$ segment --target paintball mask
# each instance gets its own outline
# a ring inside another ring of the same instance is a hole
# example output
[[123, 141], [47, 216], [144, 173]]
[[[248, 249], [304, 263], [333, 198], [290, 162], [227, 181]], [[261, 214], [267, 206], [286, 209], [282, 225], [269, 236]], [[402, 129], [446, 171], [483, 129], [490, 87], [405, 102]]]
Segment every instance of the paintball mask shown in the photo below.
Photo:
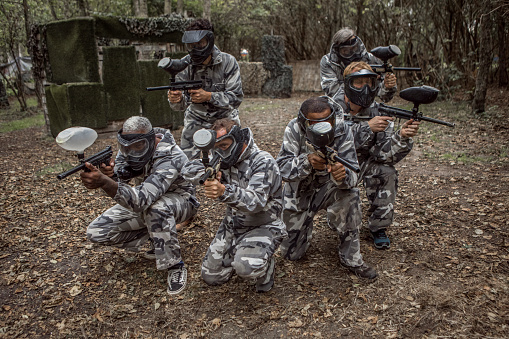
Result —
[[[302, 111], [301, 109], [299, 110], [297, 119], [298, 123], [303, 130], [306, 131], [310, 126], [323, 122], [329, 123], [333, 131], [335, 127], [336, 117], [336, 111], [329, 104], [330, 110], [331, 108], [331, 113], [326, 117], [319, 119], [311, 119], [307, 117], [306, 116]], [[324, 100], [328, 100], [325, 97]]]
[[244, 143], [247, 143], [249, 139], [249, 131], [247, 128], [241, 129], [239, 126], [235, 125], [231, 128], [230, 132], [216, 139], [214, 150], [217, 155], [221, 158], [220, 169], [228, 169], [237, 163], [239, 159], [242, 152]]
[[334, 140], [334, 129], [330, 123], [326, 122], [319, 122], [309, 126], [306, 130], [306, 137], [309, 142], [313, 145], [317, 146], [321, 148], [325, 146], [328, 146], [332, 144]]
[[119, 151], [125, 158], [128, 165], [136, 172], [143, 170], [143, 167], [149, 162], [153, 155], [155, 148], [155, 133], [153, 129], [149, 132], [145, 134], [122, 134], [123, 128], [117, 134], [117, 138], [119, 145]]
[[346, 41], [339, 44], [334, 44], [332, 47], [333, 50], [342, 61], [347, 65], [354, 61], [357, 61], [361, 59], [363, 48], [363, 44], [360, 38], [353, 36]]
[[182, 38], [182, 42], [186, 45], [186, 48], [189, 53], [193, 65], [201, 65], [208, 57], [212, 52], [214, 45], [214, 35], [212, 31], [206, 30], [193, 30], [191, 31], [185, 31]]
[[345, 77], [345, 94], [351, 102], [364, 108], [368, 107], [373, 103], [379, 88], [378, 74], [366, 69], [362, 69], [350, 74]]

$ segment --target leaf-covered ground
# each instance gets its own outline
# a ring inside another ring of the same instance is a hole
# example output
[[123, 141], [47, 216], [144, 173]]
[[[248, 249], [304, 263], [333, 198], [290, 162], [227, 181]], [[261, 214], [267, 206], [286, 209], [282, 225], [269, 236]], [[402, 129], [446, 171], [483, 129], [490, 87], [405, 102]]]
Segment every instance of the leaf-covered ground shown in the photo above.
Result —
[[[39, 127], [0, 135], [0, 337], [9, 338], [84, 338], [107, 337], [138, 338], [250, 338], [313, 337], [320, 338], [357, 337], [436, 338], [440, 337], [499, 338], [509, 337], [509, 235], [508, 231], [509, 143], [509, 115], [506, 94], [490, 91], [490, 112], [481, 118], [472, 118], [463, 102], [440, 102], [421, 108], [427, 115], [456, 123], [455, 129], [424, 123], [412, 153], [398, 165], [400, 177], [394, 226], [388, 231], [393, 245], [389, 251], [374, 250], [366, 230], [361, 233], [362, 250], [365, 260], [376, 267], [380, 275], [374, 283], [366, 283], [356, 278], [338, 264], [337, 237], [326, 225], [323, 212], [316, 217], [312, 245], [304, 260], [296, 262], [285, 261], [278, 255], [275, 287], [269, 293], [257, 294], [250, 285], [236, 277], [224, 286], [210, 288], [200, 279], [200, 263], [220, 220], [225, 207], [198, 194], [203, 206], [194, 222], [180, 233], [180, 240], [189, 275], [187, 290], [176, 298], [166, 294], [166, 273], [157, 271], [154, 264], [137, 253], [90, 244], [85, 235], [87, 224], [114, 203], [99, 191], [86, 191], [76, 175], [59, 182], [54, 176], [75, 161], [73, 155], [61, 149]], [[249, 98], [241, 105], [241, 121], [253, 130], [258, 146], [276, 155], [279, 149], [284, 128], [307, 96], [297, 95], [290, 99]], [[100, 137], [89, 152], [96, 152], [108, 145], [117, 146], [112, 135]]]

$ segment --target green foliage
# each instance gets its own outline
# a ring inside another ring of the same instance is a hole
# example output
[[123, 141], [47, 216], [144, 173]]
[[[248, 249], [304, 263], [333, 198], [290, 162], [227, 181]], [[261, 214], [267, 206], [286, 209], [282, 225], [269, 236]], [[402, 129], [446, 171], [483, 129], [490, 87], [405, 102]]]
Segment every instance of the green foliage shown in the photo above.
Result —
[[38, 115], [26, 117], [19, 120], [15, 120], [3, 123], [0, 123], [0, 133], [4, 133], [32, 127], [43, 126], [45, 122], [43, 114], [38, 114]]

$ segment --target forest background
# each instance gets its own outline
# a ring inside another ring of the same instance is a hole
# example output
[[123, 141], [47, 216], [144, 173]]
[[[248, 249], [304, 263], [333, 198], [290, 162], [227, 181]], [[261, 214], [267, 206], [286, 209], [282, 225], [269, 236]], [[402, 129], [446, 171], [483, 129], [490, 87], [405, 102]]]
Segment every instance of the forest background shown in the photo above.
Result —
[[32, 24], [42, 24], [52, 21], [101, 13], [119, 16], [133, 16], [142, 17], [167, 15], [175, 13], [188, 17], [208, 17], [215, 26], [217, 46], [238, 58], [242, 48], [250, 51], [250, 61], [260, 61], [261, 36], [268, 34], [281, 35], [285, 38], [287, 62], [302, 60], [318, 60], [329, 51], [331, 40], [335, 32], [345, 26], [353, 28], [369, 50], [378, 46], [397, 45], [403, 54], [390, 61], [397, 66], [422, 67], [422, 73], [404, 75], [406, 84], [413, 85], [426, 84], [440, 89], [442, 97], [451, 98], [458, 89], [467, 94], [474, 112], [483, 112], [487, 86], [492, 84], [503, 87], [508, 85], [509, 0], [483, 0], [479, 1], [453, 0], [436, 1], [428, 0], [191, 0], [76, 0], [72, 1], [50, 0], [1, 0], [0, 5], [0, 63], [4, 63], [20, 54], [28, 55], [27, 43]]

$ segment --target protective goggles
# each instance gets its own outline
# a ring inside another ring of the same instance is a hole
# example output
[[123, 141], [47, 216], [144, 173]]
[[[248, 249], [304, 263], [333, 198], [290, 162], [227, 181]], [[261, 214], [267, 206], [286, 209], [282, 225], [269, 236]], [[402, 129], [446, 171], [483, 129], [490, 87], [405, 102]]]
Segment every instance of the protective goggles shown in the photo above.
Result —
[[236, 139], [235, 138], [232, 134], [233, 133], [235, 128], [239, 128], [237, 126], [233, 126], [229, 133], [216, 139], [216, 142], [214, 147], [214, 151], [223, 159], [225, 159], [232, 155], [232, 154], [236, 147], [237, 143]]
[[345, 77], [345, 82], [353, 89], [361, 89], [365, 86], [372, 90], [376, 89], [379, 85], [379, 80], [377, 74], [369, 70], [365, 69], [360, 70], [350, 74]]
[[192, 31], [185, 31], [182, 38], [182, 42], [185, 44], [187, 51], [196, 50], [204, 50], [208, 45], [211, 37], [213, 37], [213, 32], [208, 30], [194, 30]]
[[338, 46], [337, 47], [338, 54], [342, 57], [346, 59], [351, 57], [357, 53], [361, 53], [361, 40], [355, 36], [352, 37], [354, 38], [351, 38]]
[[124, 157], [137, 158], [143, 157], [150, 149], [150, 142], [155, 140], [155, 134], [153, 129], [149, 132], [145, 134], [122, 134], [122, 129], [117, 133], [117, 138], [119, 145], [119, 151]]
[[308, 127], [321, 122], [326, 122], [330, 124], [331, 126], [335, 126], [335, 122], [336, 118], [335, 112], [331, 109], [331, 113], [327, 117], [320, 119], [310, 119], [306, 117], [304, 113], [303, 113], [300, 109], [298, 114], [302, 123], [303, 123], [305, 128], [307, 129]]

